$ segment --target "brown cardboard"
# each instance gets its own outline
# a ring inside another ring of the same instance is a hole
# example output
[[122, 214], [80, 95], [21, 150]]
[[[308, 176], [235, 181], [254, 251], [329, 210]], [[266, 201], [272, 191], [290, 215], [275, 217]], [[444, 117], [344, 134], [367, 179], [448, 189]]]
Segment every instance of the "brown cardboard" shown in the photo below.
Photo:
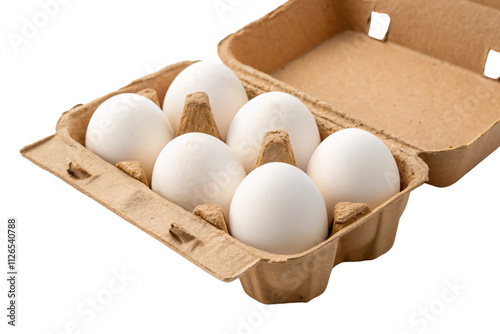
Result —
[[[500, 83], [482, 76], [487, 54], [490, 49], [500, 50], [500, 11], [468, 1], [446, 0], [386, 0], [372, 1], [292, 0], [273, 12], [223, 40], [219, 46], [219, 56], [246, 83], [255, 91], [284, 91], [298, 96], [310, 107], [318, 122], [329, 121], [333, 129], [362, 126], [379, 135], [415, 150], [430, 167], [429, 183], [439, 186], [446, 186], [455, 182], [500, 145]], [[371, 11], [387, 13], [392, 19], [386, 43], [367, 37]], [[498, 1], [477, 0], [498, 6]]]
[[496, 0], [470, 0], [471, 2], [475, 2], [475, 3], [490, 7], [495, 9], [500, 10], [500, 1]]
[[[239, 278], [246, 292], [254, 298], [265, 303], [308, 301], [322, 293], [326, 287], [332, 267], [340, 262], [373, 259], [389, 250], [393, 244], [399, 219], [406, 205], [410, 191], [427, 181], [428, 168], [414, 151], [388, 143], [397, 161], [403, 186], [402, 191], [374, 210], [332, 236], [327, 240], [306, 252], [289, 256], [271, 254], [246, 245], [233, 238], [227, 233], [195, 215], [170, 202], [152, 191], [146, 186], [100, 158], [84, 147], [86, 129], [92, 113], [103, 101], [116, 94], [126, 92], [138, 92], [146, 88], [157, 90], [159, 97], [163, 97], [170, 84], [178, 73], [193, 62], [183, 62], [165, 68], [149, 76], [142, 78], [119, 90], [83, 105], [78, 105], [63, 114], [56, 127], [56, 134], [23, 148], [21, 152], [26, 158], [55, 175], [171, 248], [218, 279], [229, 281]], [[335, 125], [326, 120], [318, 125], [322, 133], [330, 132]], [[254, 94], [253, 88], [247, 85], [247, 92]]]
[[221, 139], [220, 134], [213, 115], [208, 96], [205, 92], [197, 92], [197, 93], [186, 95], [185, 103], [181, 117], [179, 127], [177, 132], [177, 136], [190, 132], [200, 132], [208, 134], [220, 139]]
[[334, 234], [344, 228], [358, 219], [362, 216], [370, 212], [370, 209], [368, 205], [363, 203], [358, 203], [340, 202], [335, 206], [334, 211], [334, 216], [333, 220], [332, 233]]
[[150, 88], [148, 88], [141, 91], [137, 92], [138, 95], [141, 95], [149, 99], [159, 106], [161, 109], [161, 103], [160, 105], [159, 99], [157, 95], [156, 91]]
[[254, 167], [254, 169], [264, 164], [271, 162], [281, 162], [290, 164], [295, 166], [296, 164], [293, 151], [290, 140], [289, 135], [286, 131], [282, 130], [275, 130], [273, 131], [269, 131], [264, 135], [256, 161]]
[[[481, 78], [481, 62], [486, 47], [499, 50], [499, 12], [490, 7], [466, 1], [446, 0], [412, 2], [408, 1], [293, 0], [220, 43], [219, 55], [241, 78], [250, 98], [269, 90], [285, 91], [300, 97], [314, 113], [322, 139], [341, 128], [358, 127], [374, 132], [388, 145], [397, 162], [401, 179], [401, 191], [382, 205], [363, 215], [333, 234], [322, 243], [303, 253], [285, 256], [268, 253], [243, 244], [212, 224], [170, 202], [84, 148], [86, 128], [92, 113], [107, 98], [122, 92], [138, 92], [147, 88], [154, 89], [162, 102], [165, 93], [175, 76], [192, 62], [182, 62], [140, 79], [121, 89], [84, 105], [78, 105], [63, 114], [56, 127], [56, 134], [23, 148], [21, 154], [97, 201], [180, 254], [218, 279], [229, 281], [239, 278], [245, 291], [254, 298], [264, 303], [308, 301], [322, 293], [327, 285], [333, 266], [342, 262], [373, 259], [388, 251], [394, 242], [399, 219], [406, 205], [410, 192], [428, 180], [430, 166], [430, 183], [444, 186], [454, 182], [500, 144], [499, 110], [493, 108], [498, 95], [498, 82]], [[366, 39], [367, 20], [372, 10], [382, 11], [390, 9], [393, 22], [386, 43]], [[480, 109], [470, 110], [450, 107], [451, 100], [475, 95], [475, 81], [489, 92], [478, 95]], [[361, 44], [361, 53], [349, 52], [351, 61], [336, 58], [345, 48], [357, 50]], [[429, 110], [420, 110], [411, 94], [417, 94]], [[358, 107], [356, 101], [371, 108], [372, 114]], [[430, 88], [442, 91], [445, 101]], [[462, 20], [472, 14], [475, 20]], [[375, 85], [374, 80], [382, 81], [384, 85]], [[464, 24], [460, 28], [454, 18]], [[412, 130], [416, 124], [421, 131]], [[366, 50], [373, 56], [367, 59]], [[374, 84], [365, 85], [364, 79]], [[424, 16], [431, 13], [432, 19]]]
[[193, 214], [202, 218], [214, 226], [218, 228], [227, 233], [229, 233], [229, 225], [227, 221], [223, 211], [219, 206], [211, 204], [198, 205], [193, 211]]
[[124, 161], [122, 162], [118, 162], [115, 166], [130, 176], [136, 179], [144, 184], [149, 187], [146, 174], [145, 173], [140, 162], [138, 161]]

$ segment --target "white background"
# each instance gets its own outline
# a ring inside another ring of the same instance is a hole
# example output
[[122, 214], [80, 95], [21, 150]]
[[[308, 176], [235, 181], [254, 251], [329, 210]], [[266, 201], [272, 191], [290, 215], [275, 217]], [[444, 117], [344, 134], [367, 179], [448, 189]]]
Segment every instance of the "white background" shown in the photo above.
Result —
[[[17, 216], [19, 221], [19, 293], [18, 328], [6, 326], [6, 281], [0, 282], [1, 332], [16, 333], [297, 333], [313, 331], [352, 333], [498, 333], [500, 308], [500, 216], [499, 212], [500, 150], [496, 151], [452, 187], [440, 188], [424, 185], [413, 192], [402, 219], [395, 244], [391, 251], [374, 261], [341, 264], [334, 269], [326, 292], [309, 303], [263, 306], [246, 295], [238, 282], [223, 283], [210, 276], [168, 248], [55, 177], [22, 158], [18, 151], [21, 147], [51, 134], [61, 113], [78, 103], [87, 102], [166, 65], [187, 59], [217, 59], [216, 46], [221, 39], [281, 4], [283, 0], [222, 0], [232, 9], [220, 15], [214, 8], [214, 1], [118, 1], [74, 0], [60, 6], [54, 16], [16, 51], [7, 38], [9, 32], [20, 34], [24, 17], [30, 21], [42, 10], [38, 1], [2, 1], [0, 11], [1, 33], [1, 96], [0, 100], [1, 134], [1, 267], [4, 274], [6, 259], [5, 233], [7, 216]], [[132, 277], [94, 317], [88, 312], [87, 299], [105, 293], [115, 274], [123, 270]], [[457, 294], [447, 293], [454, 301], [443, 304], [441, 293], [451, 281], [463, 286]], [[428, 320], [417, 312], [432, 307]], [[431, 314], [438, 305], [445, 305], [438, 315]]]

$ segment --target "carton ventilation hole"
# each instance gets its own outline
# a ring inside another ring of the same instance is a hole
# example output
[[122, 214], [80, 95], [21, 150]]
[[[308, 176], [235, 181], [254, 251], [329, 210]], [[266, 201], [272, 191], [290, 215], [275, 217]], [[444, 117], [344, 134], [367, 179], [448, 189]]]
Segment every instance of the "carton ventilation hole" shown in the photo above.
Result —
[[88, 178], [92, 176], [91, 174], [78, 164], [74, 162], [70, 162], [67, 171], [68, 174], [72, 177], [79, 180], [83, 180]]
[[372, 11], [369, 20], [369, 30], [368, 35], [373, 38], [379, 40], [384, 41], [387, 39], [387, 35], [389, 28], [391, 20], [390, 16], [388, 14]]
[[484, 75], [489, 78], [494, 79], [499, 79], [500, 77], [500, 52], [494, 51], [495, 50], [490, 50], [487, 57], [484, 69]]
[[175, 224], [171, 224], [169, 231], [170, 235], [178, 242], [182, 244], [187, 243], [194, 242], [195, 246], [200, 242], [196, 237], [189, 232], [187, 231], [183, 228]]

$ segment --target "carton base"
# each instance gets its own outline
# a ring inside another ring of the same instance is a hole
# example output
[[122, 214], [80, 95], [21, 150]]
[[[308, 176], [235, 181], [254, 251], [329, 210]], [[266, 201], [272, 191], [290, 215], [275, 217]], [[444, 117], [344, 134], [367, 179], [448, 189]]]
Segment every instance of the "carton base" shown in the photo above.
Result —
[[[113, 95], [125, 92], [138, 92], [146, 88], [157, 90], [160, 102], [170, 84], [177, 74], [192, 62], [183, 62], [165, 68], [149, 76], [137, 80], [121, 89], [83, 105], [79, 105], [64, 113], [57, 125], [56, 134], [23, 148], [21, 152], [24, 156], [114, 212], [220, 280], [227, 282], [240, 278], [244, 289], [250, 296], [264, 303], [306, 302], [321, 294], [327, 286], [332, 269], [336, 264], [347, 261], [358, 261], [376, 258], [389, 250], [393, 244], [399, 219], [404, 209], [410, 192], [427, 180], [428, 168], [414, 151], [388, 144], [397, 162], [402, 182], [401, 191], [383, 204], [335, 233], [322, 243], [302, 253], [293, 255], [280, 255], [268, 253], [243, 244], [225, 232], [192, 213], [185, 210], [155, 193], [145, 185], [97, 156], [84, 147], [86, 130], [92, 114], [101, 103]], [[328, 118], [315, 116], [322, 138], [343, 127]], [[245, 83], [247, 94], [251, 97], [264, 92], [250, 83]]]
[[389, 204], [384, 210], [380, 210], [374, 215], [368, 215], [366, 221], [357, 221], [355, 228], [345, 227], [351, 231], [339, 237], [335, 234], [329, 238], [334, 239], [310, 257], [300, 257], [283, 263], [261, 262], [246, 273], [240, 279], [241, 285], [247, 294], [261, 303], [268, 304], [303, 302], [307, 302], [322, 294], [327, 287], [332, 268], [341, 263], [376, 259], [391, 249], [394, 243], [400, 218], [408, 202], [409, 192]]

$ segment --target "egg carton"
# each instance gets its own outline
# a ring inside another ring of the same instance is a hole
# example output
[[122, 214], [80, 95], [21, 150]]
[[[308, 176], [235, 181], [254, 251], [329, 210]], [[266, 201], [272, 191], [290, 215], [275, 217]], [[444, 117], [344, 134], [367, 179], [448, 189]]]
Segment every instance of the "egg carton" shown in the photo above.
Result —
[[[177, 74], [192, 63], [187, 61], [172, 65], [105, 96], [65, 112], [57, 123], [55, 134], [22, 149], [24, 156], [97, 201], [180, 254], [218, 279], [229, 282], [239, 278], [246, 294], [264, 303], [307, 302], [325, 291], [333, 267], [342, 262], [374, 259], [388, 251], [393, 245], [399, 220], [407, 203], [411, 191], [426, 182], [438, 186], [446, 186], [455, 182], [500, 145], [499, 82], [482, 76], [489, 50], [500, 50], [500, 11], [468, 1], [438, 0], [407, 1], [291, 0], [271, 13], [223, 40], [219, 46], [219, 57], [240, 77], [250, 98], [267, 91], [282, 91], [295, 95], [308, 105], [315, 117], [322, 139], [342, 128], [358, 127], [374, 133], [386, 143], [396, 160], [400, 173], [401, 191], [370, 212], [357, 206], [345, 215], [344, 226], [335, 227], [327, 240], [303, 253], [292, 255], [273, 254], [245, 245], [198, 215], [188, 212], [153, 192], [144, 184], [104, 161], [84, 147], [86, 128], [93, 113], [102, 102], [116, 94], [154, 89], [162, 104], [167, 89]], [[380, 41], [367, 36], [372, 26], [373, 13], [384, 13], [390, 17], [389, 30]]]

